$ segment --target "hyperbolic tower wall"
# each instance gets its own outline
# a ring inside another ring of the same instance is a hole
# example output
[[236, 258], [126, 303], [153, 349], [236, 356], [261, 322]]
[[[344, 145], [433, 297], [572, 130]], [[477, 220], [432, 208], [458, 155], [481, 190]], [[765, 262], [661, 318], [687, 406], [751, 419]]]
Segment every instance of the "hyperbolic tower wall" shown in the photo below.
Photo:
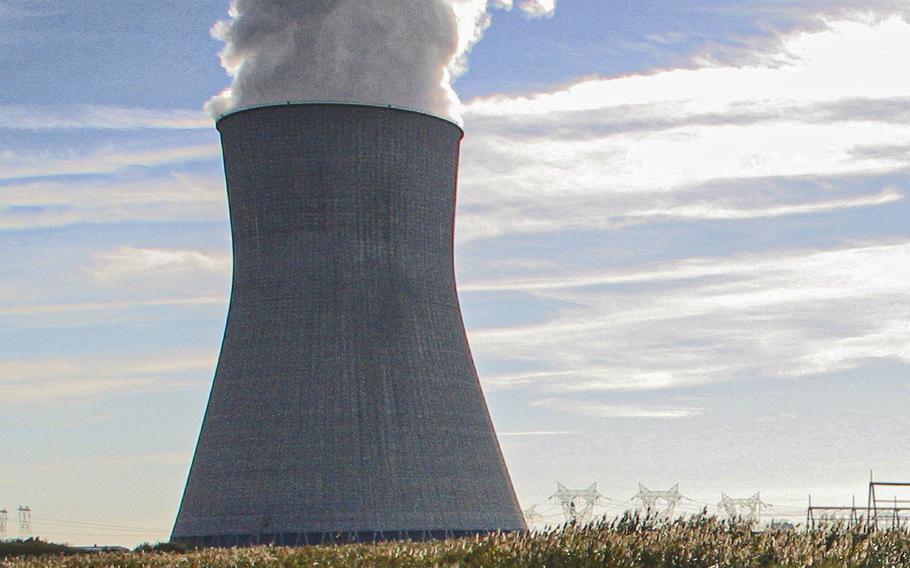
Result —
[[223, 117], [217, 125], [222, 137], [233, 240], [233, 285], [225, 335], [205, 418], [172, 539], [195, 544], [219, 546], [263, 542], [287, 544], [395, 538], [429, 538], [525, 528], [482, 394], [463, 327], [454, 278], [453, 239], [456, 179], [461, 129], [451, 122], [425, 114], [391, 108], [341, 104], [293, 104], [241, 110]]

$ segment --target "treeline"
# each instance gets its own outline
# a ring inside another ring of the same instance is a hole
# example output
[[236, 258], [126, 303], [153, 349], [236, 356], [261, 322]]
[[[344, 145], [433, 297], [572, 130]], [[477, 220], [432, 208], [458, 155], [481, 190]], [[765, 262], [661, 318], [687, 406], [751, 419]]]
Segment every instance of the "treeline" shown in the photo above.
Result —
[[0, 559], [18, 557], [48, 555], [65, 555], [78, 554], [77, 550], [68, 546], [46, 542], [36, 538], [31, 538], [26, 540], [6, 541], [0, 541]]

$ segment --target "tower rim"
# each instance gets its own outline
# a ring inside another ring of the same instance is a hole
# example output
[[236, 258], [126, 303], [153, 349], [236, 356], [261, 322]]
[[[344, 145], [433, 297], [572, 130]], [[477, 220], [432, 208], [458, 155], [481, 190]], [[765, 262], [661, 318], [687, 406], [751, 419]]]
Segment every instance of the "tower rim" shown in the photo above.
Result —
[[293, 99], [285, 101], [247, 105], [234, 108], [215, 117], [215, 128], [225, 119], [235, 115], [256, 110], [277, 107], [314, 106], [359, 107], [378, 109], [386, 109], [405, 112], [427, 116], [442, 121], [455, 127], [464, 135], [464, 127], [454, 120], [445, 116], [427, 111], [390, 104], [366, 103], [357, 101], [306, 99]]

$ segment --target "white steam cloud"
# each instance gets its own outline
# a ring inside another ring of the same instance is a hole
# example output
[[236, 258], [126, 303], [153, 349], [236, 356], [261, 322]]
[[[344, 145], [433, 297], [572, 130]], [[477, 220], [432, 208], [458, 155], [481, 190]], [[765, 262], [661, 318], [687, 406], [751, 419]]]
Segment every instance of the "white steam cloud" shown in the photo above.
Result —
[[[213, 118], [241, 107], [290, 101], [333, 101], [391, 105], [434, 113], [460, 121], [459, 102], [451, 82], [467, 69], [466, 55], [490, 23], [489, 7], [512, 9], [515, 3], [508, 0], [232, 0], [229, 21], [220, 21], [213, 27], [212, 34], [226, 43], [221, 53], [222, 65], [234, 79], [231, 87], [209, 101], [205, 108]], [[556, 0], [523, 0], [516, 6], [530, 17], [550, 16], [555, 9]]]
[[[557, 0], [524, 0], [518, 3], [518, 8], [531, 17], [548, 17], [553, 15], [555, 11]], [[514, 0], [497, 0], [496, 5], [506, 9], [511, 9], [514, 4]]]

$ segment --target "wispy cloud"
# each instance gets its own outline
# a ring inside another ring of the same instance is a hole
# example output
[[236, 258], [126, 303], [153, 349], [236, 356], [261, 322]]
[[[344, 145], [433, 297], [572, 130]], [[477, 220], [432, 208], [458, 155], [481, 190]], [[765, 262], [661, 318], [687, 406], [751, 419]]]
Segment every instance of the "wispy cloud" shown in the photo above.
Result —
[[583, 400], [560, 398], [549, 398], [536, 401], [532, 404], [539, 407], [594, 418], [637, 418], [660, 419], [674, 419], [687, 418], [703, 414], [703, 409], [699, 408], [669, 407], [652, 407], [632, 405], [619, 405], [600, 403]]
[[65, 10], [51, 0], [2, 0], [0, 3], [0, 18], [16, 19], [53, 16], [65, 14]]
[[38, 106], [0, 105], [0, 129], [23, 130], [58, 130], [81, 129], [122, 130], [147, 129], [174, 129], [179, 130], [202, 129], [212, 129], [214, 125], [210, 117], [201, 110], [197, 111], [182, 109], [151, 109], [82, 105]]
[[[838, 275], [848, 275], [857, 282], [851, 288], [825, 287], [833, 294], [873, 291], [883, 286], [887, 289], [899, 289], [905, 271], [897, 269], [892, 273], [885, 268], [892, 264], [896, 267], [910, 255], [910, 244], [906, 243], [885, 244], [826, 250], [802, 250], [710, 258], [694, 258], [597, 273], [574, 273], [555, 276], [524, 279], [508, 279], [483, 282], [468, 282], [459, 286], [460, 291], [524, 291], [529, 292], [627, 284], [643, 284], [659, 282], [691, 282], [698, 286], [707, 278], [714, 278], [721, 282], [755, 277], [768, 278], [776, 274], [786, 273], [792, 278], [804, 277], [822, 283], [826, 278]], [[848, 273], [847, 265], [858, 270], [853, 274]]]
[[464, 286], [467, 291], [506, 290], [560, 301], [565, 305], [544, 322], [470, 331], [474, 352], [479, 359], [522, 361], [528, 372], [493, 374], [483, 380], [491, 388], [527, 388], [564, 393], [580, 390], [615, 390], [636, 391], [691, 387], [719, 381], [800, 376], [833, 372], [855, 367], [874, 358], [910, 362], [910, 309], [902, 302], [910, 276], [910, 242], [897, 242], [828, 250], [800, 250], [714, 259], [698, 258], [598, 274], [571, 274]]
[[154, 221], [158, 222], [227, 219], [227, 208], [222, 179], [173, 173], [126, 181], [116, 178], [103, 180], [75, 181], [40, 180], [0, 185], [0, 230], [14, 230], [82, 224], [115, 223], [133, 221]]
[[524, 431], [522, 432], [497, 432], [498, 437], [527, 437], [550, 436], [554, 436], [575, 435], [580, 433], [577, 431]]
[[791, 215], [795, 215], [883, 205], [903, 200], [907, 195], [895, 187], [889, 186], [877, 194], [806, 203], [790, 204], [781, 204], [770, 207], [760, 207], [744, 208], [728, 207], [723, 204], [694, 203], [672, 206], [660, 209], [648, 209], [629, 212], [626, 217], [708, 219], [739, 219], [770, 218]]
[[213, 330], [223, 325], [223, 312], [228, 303], [231, 263], [230, 251], [218, 248], [211, 250], [146, 247], [121, 245], [104, 247], [94, 251], [79, 251], [72, 260], [65, 252], [50, 263], [56, 272], [56, 277], [37, 279], [32, 275], [13, 272], [0, 287], [0, 319], [18, 328], [59, 328], [71, 326], [90, 326], [98, 329], [115, 323], [130, 326], [190, 318], [211, 317]]
[[64, 314], [84, 312], [119, 311], [143, 307], [190, 307], [221, 306], [226, 305], [228, 300], [226, 295], [206, 295], [198, 296], [163, 298], [150, 297], [113, 301], [89, 301], [65, 303], [23, 304], [0, 305], [0, 316], [34, 316], [46, 314]]
[[655, 370], [626, 367], [621, 370], [616, 367], [603, 366], [594, 368], [572, 368], [572, 370], [493, 374], [481, 377], [486, 390], [497, 390], [526, 387], [532, 387], [540, 391], [556, 393], [569, 393], [575, 391], [652, 391], [682, 387], [690, 387], [709, 382], [710, 375], [724, 372], [730, 368], [723, 365], [695, 369]]
[[128, 454], [116, 456], [95, 456], [78, 459], [70, 459], [62, 460], [58, 458], [44, 463], [37, 463], [26, 468], [28, 474], [57, 474], [61, 469], [98, 470], [105, 470], [111, 468], [121, 468], [159, 466], [180, 466], [185, 467], [193, 457], [192, 451], [178, 451], [152, 452], [137, 454]]
[[189, 273], [197, 273], [203, 271], [230, 273], [231, 259], [228, 254], [213, 254], [195, 250], [169, 249], [152, 249], [122, 246], [115, 249], [95, 254], [95, 263], [86, 270], [96, 278], [103, 281], [115, 281], [133, 277], [147, 277], [152, 274], [159, 278], [162, 274]]
[[189, 162], [212, 159], [220, 156], [220, 148], [215, 144], [194, 144], [196, 145], [177, 146], [140, 150], [125, 150], [113, 147], [108, 147], [85, 154], [73, 154], [67, 155], [43, 153], [39, 155], [10, 151], [0, 152], [0, 181], [30, 178], [100, 174], [108, 174], [134, 167], [152, 167], [181, 164]]
[[0, 360], [0, 388], [3, 392], [0, 407], [22, 404], [46, 403], [62, 400], [92, 399], [106, 395], [181, 389], [193, 386], [185, 377], [186, 373], [208, 373], [215, 367], [212, 355], [195, 353], [174, 353], [170, 358], [121, 360], [111, 359], [51, 359], [29, 360]]
[[765, 0], [741, 0], [735, 3], [722, 3], [713, 7], [712, 11], [723, 14], [737, 14], [751, 18], [772, 18], [779, 21], [789, 18], [805, 26], [818, 23], [819, 18], [839, 18], [850, 17], [868, 19], [901, 15], [910, 15], [910, 10], [903, 0], [814, 0], [799, 2], [769, 2]]
[[[822, 176], [869, 176], [910, 170], [910, 155], [900, 150], [910, 144], [910, 128], [905, 118], [910, 112], [910, 80], [892, 69], [899, 68], [910, 45], [910, 22], [896, 19], [830, 22], [822, 31], [793, 33], [753, 65], [729, 66], [700, 62], [695, 67], [627, 77], [588, 79], [555, 91], [518, 96], [505, 95], [471, 100], [465, 107], [467, 131], [463, 164], [459, 237], [465, 240], [495, 237], [512, 233], [552, 232], [576, 228], [609, 229], [666, 218], [723, 220], [830, 213], [841, 209], [887, 205], [905, 197], [899, 186], [836, 195], [777, 191], [758, 200], [747, 189], [761, 180], [797, 181]], [[641, 207], [647, 201], [660, 207]]]
[[[758, 219], [827, 213], [853, 209], [877, 207], [899, 202], [906, 198], [906, 192], [891, 184], [874, 193], [862, 191], [863, 181], [857, 182], [858, 187], [836, 196], [823, 183], [818, 191], [811, 188], [812, 180], [806, 177], [800, 190], [780, 189], [790, 180], [715, 180], [723, 189], [699, 187], [668, 193], [643, 192], [635, 197], [607, 192], [598, 196], [568, 196], [564, 199], [531, 196], [523, 201], [516, 199], [504, 203], [491, 200], [487, 203], [464, 206], [457, 219], [459, 243], [465, 243], [513, 234], [548, 233], [570, 230], [617, 230], [643, 224], [669, 220], [705, 221]], [[751, 184], [767, 185], [769, 181], [773, 187], [764, 197], [748, 190]], [[641, 207], [645, 202], [651, 207]], [[809, 195], [818, 195], [810, 200]]]
[[[519, 0], [517, 4], [519, 9], [528, 16], [533, 18], [542, 17], [552, 17], [556, 9], [557, 0]], [[503, 7], [511, 9], [515, 3], [514, 0], [497, 0], [493, 2]]]
[[[501, 95], [476, 99], [467, 103], [466, 110], [473, 117], [505, 117], [536, 116], [543, 120], [553, 113], [627, 108], [642, 111], [645, 118], [657, 113], [668, 119], [667, 111], [676, 111], [682, 116], [697, 116], [713, 113], [756, 110], [762, 116], [770, 116], [775, 108], [856, 99], [877, 100], [908, 96], [906, 79], [894, 75], [887, 63], [898, 60], [907, 45], [906, 31], [910, 23], [897, 17], [879, 21], [831, 21], [824, 29], [810, 32], [798, 31], [784, 38], [784, 43], [762, 57], [767, 63], [732, 67], [707, 63], [698, 67], [614, 78], [590, 78], [555, 91], [519, 96]], [[849, 77], [841, 77], [837, 70], [845, 72]], [[797, 121], [801, 117], [786, 117]]]

